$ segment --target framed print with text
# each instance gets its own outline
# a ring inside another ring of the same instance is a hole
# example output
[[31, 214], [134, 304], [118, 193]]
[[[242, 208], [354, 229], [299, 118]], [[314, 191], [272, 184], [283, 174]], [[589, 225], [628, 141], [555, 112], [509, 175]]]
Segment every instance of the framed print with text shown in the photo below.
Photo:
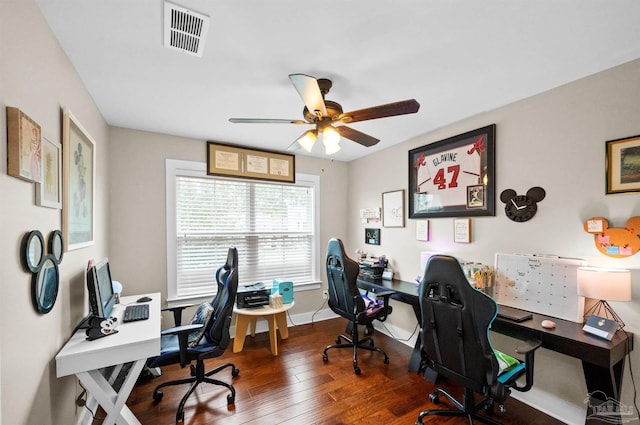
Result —
[[629, 192], [640, 192], [640, 136], [609, 141], [606, 142], [606, 194], [611, 194]]
[[36, 184], [36, 201], [37, 205], [51, 208], [60, 209], [62, 205], [62, 163], [61, 146], [43, 137], [41, 155], [42, 162], [41, 171], [41, 182]]
[[207, 174], [223, 176], [276, 181], [295, 183], [295, 156], [291, 154], [261, 150], [226, 144], [217, 143], [209, 141], [207, 145]]
[[423, 218], [477, 216], [495, 216], [495, 123], [488, 126], [426, 145], [409, 151], [409, 218]]
[[395, 191], [382, 193], [382, 199], [383, 227], [404, 227], [404, 190], [399, 190]]
[[94, 243], [94, 192], [95, 170], [95, 142], [70, 111], [65, 110], [63, 120], [63, 198], [62, 231], [66, 249], [73, 250], [89, 246]]

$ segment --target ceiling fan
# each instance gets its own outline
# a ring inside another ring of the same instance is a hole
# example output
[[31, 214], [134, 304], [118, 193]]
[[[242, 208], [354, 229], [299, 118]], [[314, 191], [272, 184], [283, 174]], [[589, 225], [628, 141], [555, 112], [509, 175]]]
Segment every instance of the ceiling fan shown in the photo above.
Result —
[[288, 150], [294, 150], [302, 148], [309, 152], [320, 135], [325, 149], [325, 153], [329, 155], [340, 150], [339, 140], [341, 136], [367, 147], [377, 144], [379, 139], [343, 125], [334, 126], [333, 124], [346, 124], [355, 122], [415, 113], [419, 110], [420, 105], [415, 99], [405, 100], [344, 113], [341, 105], [333, 101], [324, 98], [332, 86], [331, 80], [323, 78], [319, 79], [303, 74], [290, 74], [289, 77], [305, 104], [303, 111], [304, 120], [294, 119], [229, 118], [229, 121], [235, 123], [279, 123], [315, 125], [315, 129], [307, 131], [289, 146]]

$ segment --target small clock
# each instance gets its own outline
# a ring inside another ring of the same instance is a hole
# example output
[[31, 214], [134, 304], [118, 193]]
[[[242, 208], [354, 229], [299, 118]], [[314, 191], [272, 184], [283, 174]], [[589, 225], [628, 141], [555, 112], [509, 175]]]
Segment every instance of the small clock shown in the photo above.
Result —
[[545, 198], [546, 194], [545, 190], [540, 187], [533, 187], [527, 191], [527, 195], [517, 195], [514, 189], [507, 189], [502, 192], [499, 199], [505, 204], [505, 213], [508, 218], [515, 222], [524, 222], [533, 218], [537, 211], [537, 203], [541, 201]]

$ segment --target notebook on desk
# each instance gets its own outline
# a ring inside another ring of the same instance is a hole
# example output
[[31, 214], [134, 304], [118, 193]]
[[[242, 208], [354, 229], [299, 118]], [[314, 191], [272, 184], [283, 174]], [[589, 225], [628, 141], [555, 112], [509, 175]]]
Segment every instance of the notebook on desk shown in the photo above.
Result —
[[517, 322], [520, 322], [528, 320], [532, 318], [532, 313], [527, 311], [511, 307], [504, 305], [498, 305], [498, 311], [497, 316], [499, 317]]

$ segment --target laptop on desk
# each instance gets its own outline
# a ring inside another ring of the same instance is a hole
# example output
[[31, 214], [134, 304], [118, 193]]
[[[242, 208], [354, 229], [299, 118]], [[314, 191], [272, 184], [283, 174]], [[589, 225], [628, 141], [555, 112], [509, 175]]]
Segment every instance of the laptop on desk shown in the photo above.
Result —
[[501, 318], [511, 320], [517, 322], [522, 322], [527, 320], [532, 319], [532, 313], [527, 311], [499, 304], [498, 307], [498, 311], [497, 316]]

